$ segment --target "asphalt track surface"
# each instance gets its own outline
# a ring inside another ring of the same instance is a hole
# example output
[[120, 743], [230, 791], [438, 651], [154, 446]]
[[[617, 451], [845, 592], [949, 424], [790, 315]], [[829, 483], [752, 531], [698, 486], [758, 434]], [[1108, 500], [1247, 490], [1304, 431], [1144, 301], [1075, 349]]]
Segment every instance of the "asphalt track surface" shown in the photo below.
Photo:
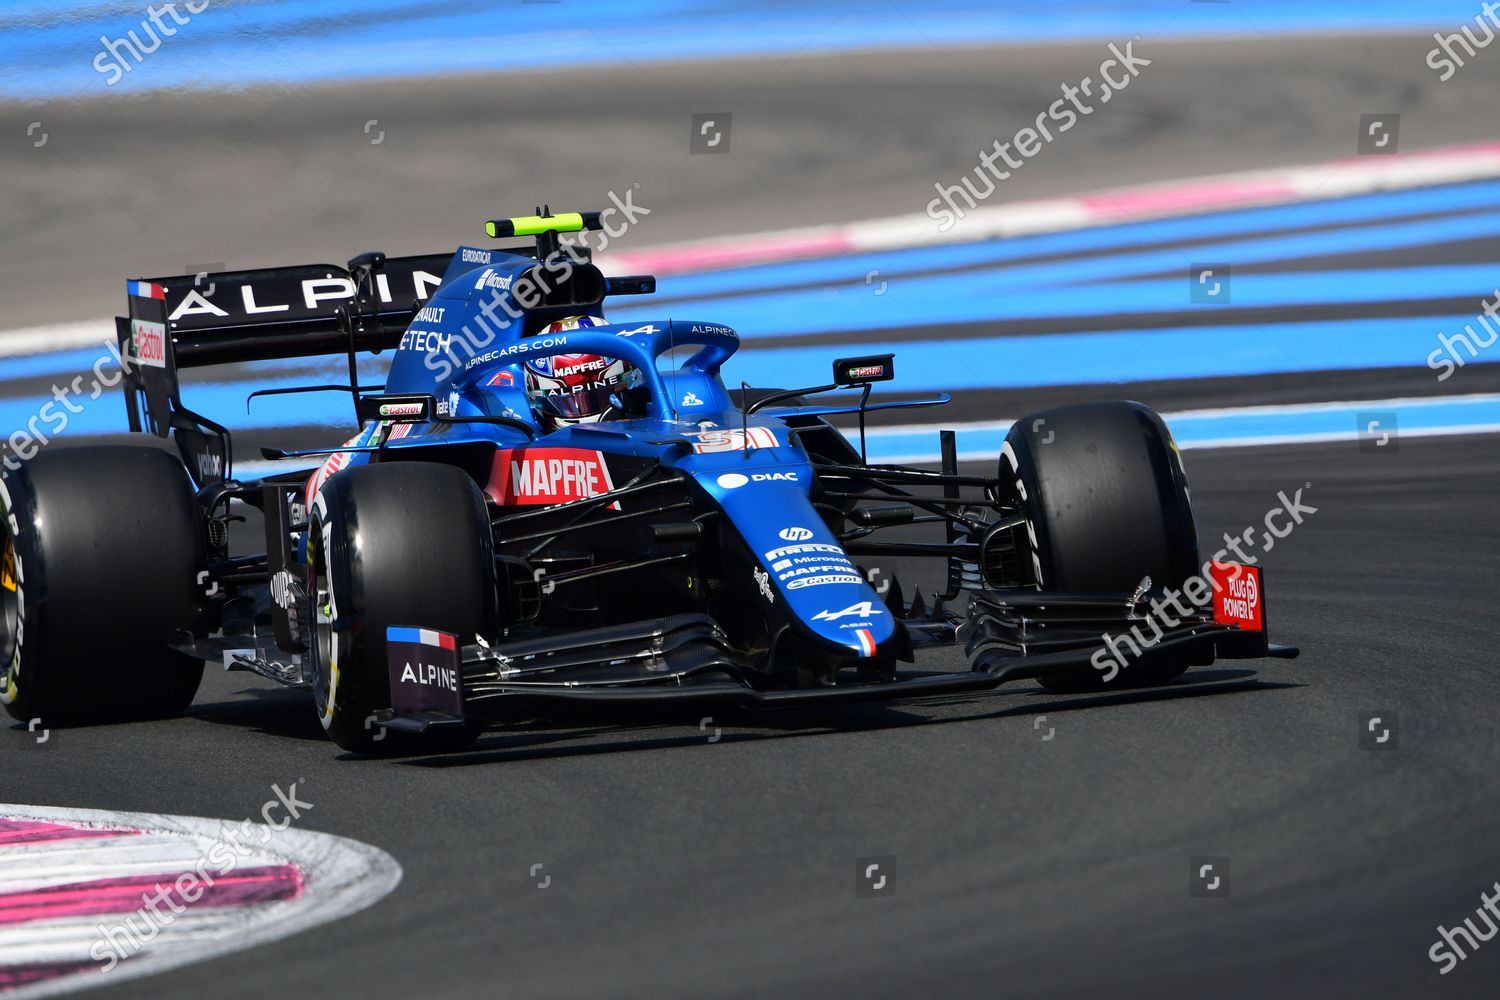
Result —
[[[1193, 452], [1186, 457], [1203, 543], [1259, 522], [1285, 489], [1319, 509], [1264, 557], [1272, 638], [1303, 646], [1299, 661], [1226, 661], [1162, 690], [1059, 697], [1024, 682], [990, 696], [789, 716], [659, 720], [495, 732], [464, 756], [380, 761], [345, 759], [324, 739], [305, 695], [212, 671], [187, 717], [147, 725], [66, 730], [38, 748], [16, 729], [0, 781], [6, 801], [236, 818], [257, 813], [273, 785], [302, 778], [308, 828], [363, 840], [395, 855], [407, 872], [399, 889], [375, 908], [274, 945], [97, 992], [96, 996], [436, 995], [575, 996], [750, 995], [1493, 996], [1500, 940], [1441, 977], [1426, 955], [1439, 926], [1461, 924], [1500, 875], [1494, 632], [1500, 534], [1493, 513], [1500, 477], [1496, 438], [1476, 435], [1363, 451], [1349, 444]], [[588, 73], [506, 84], [555, 94], [557, 121], [579, 113], [585, 95], [604, 101], [590, 129], [516, 128], [509, 162], [495, 133], [471, 136], [472, 150], [500, 153], [495, 170], [480, 169], [465, 149], [383, 165], [359, 148], [350, 186], [311, 176], [304, 207], [275, 216], [265, 198], [294, 150], [262, 137], [227, 150], [188, 123], [229, 128], [201, 96], [153, 113], [181, 124], [165, 151], [140, 136], [148, 109], [59, 107], [100, 130], [87, 165], [51, 176], [6, 152], [5, 232], [22, 234], [6, 253], [4, 298], [17, 323], [90, 317], [116, 307], [120, 260], [146, 258], [142, 272], [226, 259], [235, 266], [339, 256], [375, 244], [394, 252], [453, 244], [453, 228], [512, 208], [497, 177], [534, 175], [542, 156], [566, 198], [598, 200], [597, 158], [637, 155], [656, 133], [628, 126], [633, 86], [665, 92], [660, 142], [679, 142], [707, 71], [657, 67], [602, 94]], [[1416, 146], [1490, 138], [1494, 61], [1469, 66], [1452, 87], [1420, 89], [1421, 38], [1187, 45], [1137, 119], [1075, 132], [1069, 162], [1112, 184], [1347, 155], [1359, 112], [1400, 99], [1422, 108], [1402, 135]], [[986, 104], [986, 87], [962, 85], [977, 65], [1032, 89], [1013, 100], [1024, 109], [1098, 60], [1089, 45], [1056, 52], [812, 59], [761, 68], [784, 113], [773, 129], [778, 186], [807, 222], [921, 208], [934, 175], [955, 180], [974, 146], [938, 92]], [[713, 221], [748, 232], [771, 194], [738, 165], [718, 176], [679, 175], [662, 233], [691, 236]], [[421, 85], [474, 103], [409, 99], [408, 121], [435, 151], [476, 115], [505, 112], [481, 81]], [[303, 100], [290, 118], [253, 93], [234, 107], [267, 130], [303, 128], [308, 157], [329, 173], [339, 156], [325, 104]], [[412, 200], [370, 208], [378, 185], [420, 173], [454, 181], [453, 212], [413, 181]], [[1230, 858], [1228, 898], [1192, 897], [1192, 858]], [[857, 897], [857, 859], [895, 858], [894, 895]], [[1054, 169], [1017, 177], [1017, 197], [1079, 188], [1058, 154]], [[863, 152], [856, 184], [819, 137], [820, 113]], [[1310, 399], [1312, 386], [1268, 382], [1214, 387], [1223, 406], [1274, 391]], [[1397, 722], [1393, 749], [1362, 749], [1360, 735], [1370, 715]], [[359, 101], [400, 88], [374, 84], [342, 92], [354, 133], [368, 117]], [[1368, 392], [1405, 391], [1414, 378], [1370, 372]], [[938, 157], [920, 130], [950, 128], [957, 145]], [[209, 239], [217, 225], [247, 236], [242, 252]], [[823, 109], [796, 107], [814, 81]], [[37, 305], [66, 296], [68, 316]]]
[[[322, 735], [305, 696], [212, 672], [189, 717], [150, 725], [72, 730], [7, 761], [6, 796], [25, 802], [239, 818], [257, 811], [272, 783], [304, 778], [305, 827], [375, 843], [402, 861], [406, 879], [382, 905], [301, 938], [104, 991], [105, 995], [258, 997], [336, 988], [345, 996], [995, 995], [1034, 996], [1491, 996], [1500, 954], [1481, 951], [1443, 978], [1426, 957], [1437, 927], [1471, 917], [1481, 891], [1499, 879], [1500, 791], [1492, 634], [1500, 539], [1493, 515], [1500, 463], [1492, 438], [1403, 442], [1389, 455], [1338, 445], [1191, 453], [1188, 464], [1204, 541], [1259, 521], [1279, 490], [1313, 482], [1303, 499], [1319, 509], [1264, 557], [1272, 635], [1304, 647], [1299, 661], [1223, 661], [1163, 690], [1057, 697], [1025, 682], [993, 696], [782, 717], [663, 721], [497, 733], [460, 757], [373, 761], [342, 759]], [[1230, 897], [1190, 897], [1190, 858], [1229, 857]], [[856, 858], [895, 856], [895, 895], [856, 898]], [[1395, 750], [1360, 748], [1365, 712], [1398, 720]]]

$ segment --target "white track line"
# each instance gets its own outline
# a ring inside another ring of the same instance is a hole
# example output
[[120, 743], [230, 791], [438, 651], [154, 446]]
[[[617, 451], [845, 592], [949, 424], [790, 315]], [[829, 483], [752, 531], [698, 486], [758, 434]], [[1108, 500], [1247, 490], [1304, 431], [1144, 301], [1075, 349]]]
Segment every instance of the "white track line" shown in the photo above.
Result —
[[[1229, 418], [1329, 412], [1357, 409], [1372, 411], [1399, 410], [1405, 407], [1494, 402], [1497, 397], [1492, 393], [1469, 393], [1450, 395], [1393, 397], [1395, 398], [1251, 405], [1243, 407], [1217, 407], [1165, 412], [1160, 414], [1167, 423], [1218, 418]], [[953, 422], [928, 422], [872, 427], [867, 429], [868, 438], [888, 437], [946, 429], [958, 432], [991, 430], [1005, 433], [1018, 418], [999, 418], [988, 420]]]
[[840, 225], [804, 227], [736, 237], [717, 237], [665, 247], [601, 255], [600, 266], [608, 273], [670, 274], [787, 260], [1030, 235], [1277, 204], [1330, 199], [1500, 176], [1500, 142], [1383, 156], [1366, 156], [1303, 166], [1240, 172], [1105, 190], [1093, 194], [978, 206], [945, 233], [925, 211]]
[[113, 318], [25, 327], [0, 332], [0, 358], [28, 356], [61, 352], [92, 346], [99, 346], [102, 352], [104, 343], [114, 341], [115, 331]]
[[[358, 841], [289, 827], [281, 832], [255, 823], [243, 843], [255, 853], [238, 861], [237, 871], [268, 865], [293, 865], [303, 874], [303, 891], [294, 899], [229, 907], [189, 908], [166, 925], [149, 945], [107, 973], [87, 971], [18, 988], [6, 994], [7, 1000], [48, 996], [117, 983], [268, 943], [360, 911], [392, 892], [402, 877], [400, 865], [386, 853]], [[0, 817], [144, 831], [138, 835], [0, 846], [0, 881], [10, 891], [139, 874], [147, 861], [155, 872], [176, 872], [193, 868], [219, 844], [226, 843], [222, 831], [240, 823], [206, 818], [0, 804]], [[124, 914], [77, 916], [0, 926], [0, 966], [88, 960], [100, 937], [99, 926], [115, 927], [126, 923]], [[71, 877], [59, 882], [59, 864], [65, 864]]]
[[[671, 274], [851, 253], [1022, 236], [1275, 204], [1332, 199], [1376, 192], [1500, 177], [1500, 143], [1442, 148], [1392, 156], [1367, 156], [1302, 166], [1224, 174], [1105, 190], [1092, 194], [979, 206], [945, 234], [924, 211], [839, 225], [805, 227], [731, 237], [716, 237], [653, 248], [601, 254], [597, 262], [606, 273]], [[98, 344], [113, 338], [113, 320], [103, 319], [0, 330], [0, 358], [58, 352]]]

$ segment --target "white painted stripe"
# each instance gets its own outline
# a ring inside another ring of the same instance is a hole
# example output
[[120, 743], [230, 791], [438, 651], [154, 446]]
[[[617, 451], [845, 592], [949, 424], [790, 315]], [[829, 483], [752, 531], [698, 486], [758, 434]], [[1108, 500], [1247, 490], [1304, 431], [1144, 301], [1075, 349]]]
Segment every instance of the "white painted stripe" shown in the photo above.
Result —
[[1377, 157], [1367, 156], [1309, 165], [1232, 173], [1105, 190], [1088, 195], [1015, 202], [977, 207], [945, 233], [924, 211], [839, 225], [797, 228], [732, 237], [719, 237], [599, 256], [598, 263], [608, 275], [650, 270], [662, 274], [927, 245], [961, 243], [1291, 202], [1329, 199], [1500, 176], [1500, 142]]
[[[1387, 157], [1362, 157], [1317, 164], [1206, 176], [1161, 183], [1102, 190], [1096, 194], [1022, 201], [978, 207], [944, 234], [924, 211], [839, 225], [803, 227], [731, 237], [718, 237], [598, 256], [598, 264], [608, 275], [648, 271], [664, 274], [738, 266], [747, 264], [1029, 235], [1183, 215], [1299, 201], [1319, 200], [1481, 179], [1500, 176], [1500, 143], [1434, 149]], [[0, 330], [0, 358], [59, 352], [102, 343], [115, 337], [112, 319], [102, 319]]]
[[18, 328], [0, 332], [0, 358], [62, 352], [84, 347], [101, 346], [116, 339], [113, 319], [101, 319]]
[[[1321, 433], [1291, 434], [1275, 437], [1227, 437], [1210, 439], [1182, 445], [1182, 450], [1197, 450], [1215, 448], [1230, 448], [1339, 442], [1348, 443], [1355, 440], [1354, 433]], [[1500, 431], [1500, 423], [1486, 424], [1459, 424], [1430, 427], [1404, 429], [1399, 432], [1401, 439], [1492, 434]]]
[[[1394, 413], [1400, 438], [1421, 438], [1497, 433], [1500, 423], [1493, 418], [1500, 409], [1500, 394], [1479, 393], [1449, 396], [1415, 397], [1189, 410], [1161, 414], [1183, 450], [1340, 442], [1354, 444], [1358, 441], [1355, 414]], [[885, 464], [933, 463], [940, 460], [938, 431], [951, 430], [959, 435], [958, 457], [962, 461], [993, 461], [1014, 420], [1001, 420], [912, 424], [868, 429], [870, 461]], [[1329, 430], [1325, 419], [1319, 428], [1306, 430], [1286, 426], [1288, 419], [1317, 424], [1319, 416], [1348, 415], [1348, 429]], [[1245, 434], [1245, 424], [1261, 420], [1280, 427], [1261, 433]], [[974, 447], [974, 437], [982, 438], [983, 447]], [[921, 444], [903, 439], [921, 438]]]
[[[112, 838], [82, 839], [0, 848], [0, 892], [29, 891], [84, 881], [164, 872], [173, 866], [192, 867], [200, 856], [200, 849], [189, 842], [163, 836], [137, 835]], [[279, 864], [280, 860], [271, 855], [264, 855], [253, 864]]]
[[[90, 960], [89, 952], [99, 935], [100, 924], [108, 926], [123, 922], [123, 917], [94, 915], [23, 924], [6, 930], [4, 937], [7, 952], [3, 962], [9, 964], [18, 961], [11, 956], [10, 949], [25, 955], [27, 963], [79, 962]], [[245, 923], [240, 907], [203, 909], [191, 908], [173, 918], [170, 935], [163, 934], [152, 946], [152, 956], [171, 954], [185, 956], [179, 965], [196, 961], [191, 952], [214, 939], [238, 933]], [[116, 975], [123, 970], [123, 966], [110, 973], [84, 972], [83, 979], [69, 978], [70, 989], [79, 989], [86, 985], [107, 985], [123, 980]], [[18, 994], [2, 994], [8, 998]]]
[[[304, 874], [304, 888], [299, 898], [269, 904], [191, 909], [171, 920], [148, 946], [108, 973], [88, 972], [23, 987], [5, 995], [9, 998], [44, 997], [96, 986], [115, 984], [277, 940], [362, 910], [389, 894], [401, 880], [401, 866], [385, 852], [353, 840], [289, 827], [281, 832], [253, 823], [242, 841], [254, 854], [238, 861], [238, 871], [270, 864], [293, 864]], [[156, 850], [157, 871], [170, 872], [192, 867], [217, 844], [224, 842], [223, 829], [241, 824], [216, 819], [0, 804], [0, 817], [143, 830], [138, 838]], [[126, 846], [127, 836], [92, 841], [76, 840], [0, 847], [0, 865], [6, 881], [24, 885], [28, 877], [52, 885], [57, 861], [67, 859], [75, 882], [129, 875], [142, 856]], [[0, 927], [0, 963], [11, 966], [91, 957], [101, 924], [111, 927], [124, 923], [124, 914], [39, 921]], [[92, 843], [101, 854], [95, 859], [79, 848]]]
[[[1265, 404], [1241, 407], [1223, 407], [1164, 412], [1160, 415], [1170, 424], [1176, 421], [1282, 415], [1296, 415], [1357, 409], [1370, 411], [1397, 410], [1407, 406], [1424, 405], [1500, 402], [1500, 395], [1489, 393], [1472, 393], [1438, 396], [1404, 397], [1370, 400], [1327, 401], [1287, 404]], [[935, 431], [941, 429], [960, 431], [993, 430], [1003, 434], [1015, 423], [1015, 418], [980, 421], [954, 422], [932, 422], [867, 428], [867, 437], [872, 438]]]
[[[1252, 437], [1227, 437], [1180, 443], [1180, 451], [1336, 443], [1353, 444], [1356, 438], [1352, 432], [1342, 433], [1331, 432]], [[1408, 429], [1401, 430], [1400, 439], [1468, 436], [1500, 433], [1500, 424], [1480, 424]], [[870, 454], [871, 463], [904, 465], [909, 464], [936, 464], [942, 459], [935, 443], [932, 450], [888, 454]], [[992, 449], [959, 449], [957, 455], [959, 462], [991, 462], [997, 460], [1001, 443], [998, 439]], [[933, 433], [938, 429], [934, 424]]]

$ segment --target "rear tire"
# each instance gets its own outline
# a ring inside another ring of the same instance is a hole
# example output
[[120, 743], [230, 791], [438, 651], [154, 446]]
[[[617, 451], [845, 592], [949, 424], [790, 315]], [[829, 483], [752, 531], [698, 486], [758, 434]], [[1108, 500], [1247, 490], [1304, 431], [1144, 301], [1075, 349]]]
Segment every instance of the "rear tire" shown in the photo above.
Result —
[[4, 522], [0, 547], [0, 700], [13, 718], [52, 724], [119, 721], [176, 715], [192, 703], [202, 677], [203, 663], [167, 647], [186, 633], [204, 633], [206, 610], [200, 574], [207, 568], [206, 532], [187, 472], [175, 455], [144, 445], [52, 448], [0, 477]]
[[[1160, 416], [1140, 402], [1103, 402], [1063, 407], [1034, 414], [1016, 423], [1008, 433], [1000, 462], [1001, 481], [1014, 484], [1033, 537], [1033, 569], [1040, 591], [1131, 593], [1149, 576], [1155, 586], [1179, 587], [1199, 570], [1197, 536], [1186, 479], [1178, 450]], [[1128, 684], [1159, 684], [1181, 675], [1188, 662], [1156, 659], [1133, 664], [1119, 675]], [[1053, 691], [1097, 690], [1104, 686], [1097, 673], [1041, 679], [1044, 686]]]
[[497, 609], [493, 540], [484, 497], [472, 479], [458, 468], [430, 463], [396, 462], [354, 467], [330, 477], [315, 499], [309, 537], [314, 631], [315, 694], [319, 716], [329, 736], [343, 750], [370, 755], [456, 751], [469, 747], [483, 727], [473, 723], [460, 730], [414, 735], [386, 731], [373, 724], [374, 713], [391, 708], [385, 629], [392, 625], [429, 628], [455, 635], [460, 645], [494, 635]]

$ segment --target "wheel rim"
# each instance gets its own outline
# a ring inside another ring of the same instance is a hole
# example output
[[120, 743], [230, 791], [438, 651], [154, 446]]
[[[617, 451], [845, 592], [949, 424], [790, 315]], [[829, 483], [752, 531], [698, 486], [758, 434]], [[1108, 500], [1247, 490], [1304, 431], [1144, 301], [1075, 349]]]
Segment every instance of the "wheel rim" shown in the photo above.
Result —
[[20, 634], [20, 615], [21, 601], [14, 540], [8, 531], [3, 531], [3, 545], [0, 549], [0, 678], [8, 675], [14, 660]]
[[326, 559], [314, 540], [319, 537], [315, 526], [309, 537], [309, 559], [312, 569], [312, 587], [314, 658], [316, 670], [314, 691], [321, 721], [325, 729], [330, 725], [334, 714], [337, 685], [337, 640], [333, 625], [333, 600]]

